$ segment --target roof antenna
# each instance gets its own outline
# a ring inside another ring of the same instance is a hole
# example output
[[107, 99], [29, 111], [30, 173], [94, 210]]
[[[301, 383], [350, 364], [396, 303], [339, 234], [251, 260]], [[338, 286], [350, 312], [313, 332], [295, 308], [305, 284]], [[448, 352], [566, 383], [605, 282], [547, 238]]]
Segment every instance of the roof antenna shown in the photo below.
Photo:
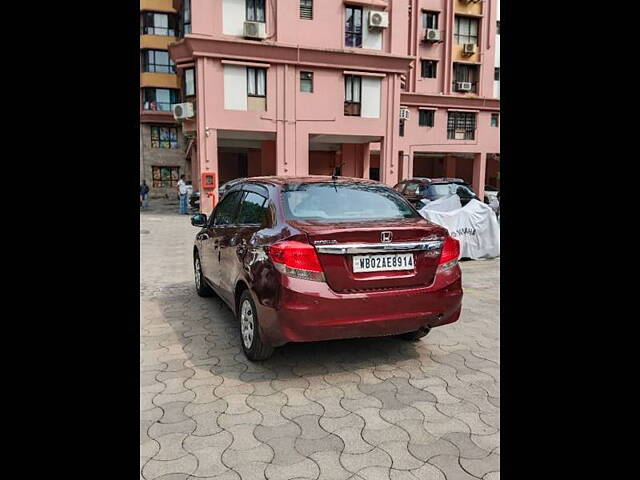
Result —
[[337, 192], [336, 180], [338, 179], [338, 176], [336, 175], [338, 167], [334, 167], [334, 170], [332, 175], [331, 178], [333, 182], [334, 190]]

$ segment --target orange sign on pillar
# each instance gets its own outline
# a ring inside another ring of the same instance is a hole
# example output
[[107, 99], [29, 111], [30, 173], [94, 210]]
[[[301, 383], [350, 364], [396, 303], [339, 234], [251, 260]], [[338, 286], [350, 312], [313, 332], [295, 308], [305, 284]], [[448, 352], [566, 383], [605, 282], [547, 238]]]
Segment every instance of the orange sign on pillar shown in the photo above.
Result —
[[206, 172], [202, 172], [201, 181], [201, 188], [205, 191], [207, 198], [214, 198], [214, 196], [216, 185], [216, 176], [215, 172], [204, 171]]

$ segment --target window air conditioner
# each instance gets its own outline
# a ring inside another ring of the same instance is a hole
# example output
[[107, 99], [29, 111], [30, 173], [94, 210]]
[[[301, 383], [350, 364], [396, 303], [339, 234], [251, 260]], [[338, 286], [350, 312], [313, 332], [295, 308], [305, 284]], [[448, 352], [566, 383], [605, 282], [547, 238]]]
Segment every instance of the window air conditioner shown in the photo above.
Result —
[[173, 105], [172, 110], [174, 119], [178, 120], [189, 119], [194, 117], [194, 112], [193, 103], [189, 102], [185, 102], [187, 103], [182, 103]]
[[258, 39], [262, 39], [266, 38], [266, 24], [262, 22], [244, 21], [244, 37], [249, 38]]
[[376, 11], [370, 11], [369, 14], [368, 24], [369, 28], [387, 28], [389, 25], [389, 21], [388, 12]]
[[470, 82], [456, 82], [456, 87], [457, 91], [471, 91], [472, 89], [472, 83]]
[[431, 29], [427, 28], [425, 31], [424, 41], [433, 42], [441, 41], [441, 30]]
[[400, 119], [403, 120], [408, 120], [409, 118], [409, 109], [405, 107], [401, 107], [400, 110]]
[[463, 54], [466, 55], [472, 55], [476, 53], [477, 53], [477, 44], [467, 43], [463, 45]]

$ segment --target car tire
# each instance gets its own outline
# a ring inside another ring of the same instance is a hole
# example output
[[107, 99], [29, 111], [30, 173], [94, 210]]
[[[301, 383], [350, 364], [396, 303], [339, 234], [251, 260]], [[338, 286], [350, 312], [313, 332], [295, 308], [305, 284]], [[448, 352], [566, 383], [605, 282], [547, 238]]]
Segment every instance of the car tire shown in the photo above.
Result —
[[194, 256], [194, 274], [196, 290], [198, 295], [202, 297], [208, 297], [212, 296], [214, 292], [211, 288], [205, 281], [203, 276], [199, 254], [196, 252]]
[[238, 302], [237, 315], [239, 326], [240, 339], [244, 353], [250, 361], [259, 361], [268, 359], [273, 354], [274, 348], [264, 343], [261, 337], [256, 307], [249, 291], [245, 290], [241, 295]]
[[397, 336], [403, 340], [412, 341], [417, 341], [426, 336], [430, 333], [431, 329], [427, 327], [425, 328], [421, 328], [415, 331], [405, 333]]

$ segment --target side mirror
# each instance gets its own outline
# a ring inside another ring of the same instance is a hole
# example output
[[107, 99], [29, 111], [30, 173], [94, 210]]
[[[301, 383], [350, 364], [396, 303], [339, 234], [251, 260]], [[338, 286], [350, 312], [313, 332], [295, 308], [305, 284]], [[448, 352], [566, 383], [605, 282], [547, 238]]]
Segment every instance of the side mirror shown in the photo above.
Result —
[[207, 215], [203, 213], [199, 213], [197, 214], [192, 216], [191, 219], [191, 224], [196, 227], [202, 227], [206, 225], [207, 221]]

